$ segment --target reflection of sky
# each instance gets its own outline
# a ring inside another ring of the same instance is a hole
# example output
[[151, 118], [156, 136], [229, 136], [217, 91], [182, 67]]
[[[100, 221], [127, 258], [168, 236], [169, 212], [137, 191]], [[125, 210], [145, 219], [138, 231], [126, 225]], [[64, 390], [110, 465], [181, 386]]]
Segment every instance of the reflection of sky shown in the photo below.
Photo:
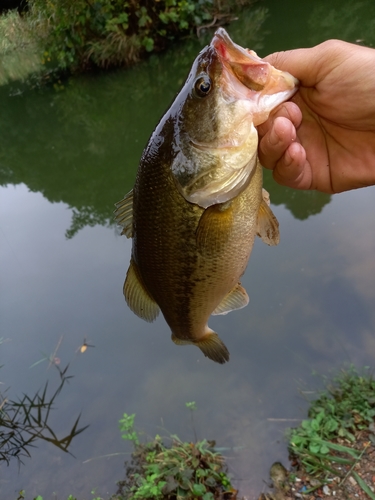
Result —
[[[163, 432], [158, 425], [187, 439], [193, 439], [188, 411], [184, 407], [186, 401], [197, 401], [195, 417], [197, 436], [216, 439], [218, 446], [234, 447], [236, 451], [227, 451], [229, 463], [236, 477], [250, 480], [238, 482], [246, 490], [260, 490], [272, 461], [286, 458], [283, 430], [296, 422], [279, 420], [304, 418], [307, 405], [298, 390], [320, 385], [311, 375], [314, 370], [325, 374], [346, 362], [374, 366], [375, 338], [375, 316], [373, 305], [375, 298], [375, 224], [372, 215], [375, 210], [375, 187], [335, 196], [319, 215], [298, 222], [283, 206], [273, 207], [280, 223], [281, 244], [273, 249], [257, 240], [243, 284], [251, 297], [248, 307], [225, 316], [211, 318], [209, 325], [217, 331], [231, 352], [230, 362], [222, 367], [206, 359], [197, 348], [174, 346], [163, 318], [150, 325], [133, 315], [125, 305], [122, 295], [122, 286], [130, 254], [130, 242], [112, 228], [86, 227], [69, 241], [63, 236], [71, 220], [71, 210], [61, 203], [50, 204], [38, 193], [29, 192], [23, 184], [0, 189], [1, 335], [9, 341], [1, 345], [1, 380], [14, 397], [23, 392], [35, 392], [49, 376], [52, 385], [57, 384], [56, 373], [44, 363], [28, 368], [54, 349], [62, 335], [63, 339], [57, 355], [63, 364], [71, 363], [69, 370], [74, 377], [58, 398], [52, 422], [57, 433], [63, 436], [82, 410], [81, 425], [90, 423], [90, 427], [74, 441], [71, 450], [76, 459], [42, 443], [18, 474], [16, 463], [2, 472], [1, 490], [8, 499], [16, 489], [26, 488], [29, 495], [41, 494], [47, 497], [56, 490], [62, 498], [70, 493], [87, 496], [94, 486], [101, 495], [115, 490], [115, 482], [122, 478], [124, 454], [100, 459], [103, 455], [126, 452], [128, 448], [120, 439], [117, 423], [123, 412], [136, 413], [138, 426], [150, 433]], [[85, 338], [95, 346], [82, 354], [75, 352]]]

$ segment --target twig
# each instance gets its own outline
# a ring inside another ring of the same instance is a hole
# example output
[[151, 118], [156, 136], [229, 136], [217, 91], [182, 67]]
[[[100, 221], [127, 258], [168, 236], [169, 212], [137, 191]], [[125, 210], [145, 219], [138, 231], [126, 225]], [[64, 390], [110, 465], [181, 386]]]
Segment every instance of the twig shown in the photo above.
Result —
[[362, 452], [361, 452], [359, 456], [354, 462], [352, 466], [347, 473], [341, 482], [340, 481], [339, 487], [343, 486], [344, 483], [348, 477], [352, 472], [355, 466], [361, 459], [364, 453], [370, 445], [370, 443], [368, 443], [364, 448]]

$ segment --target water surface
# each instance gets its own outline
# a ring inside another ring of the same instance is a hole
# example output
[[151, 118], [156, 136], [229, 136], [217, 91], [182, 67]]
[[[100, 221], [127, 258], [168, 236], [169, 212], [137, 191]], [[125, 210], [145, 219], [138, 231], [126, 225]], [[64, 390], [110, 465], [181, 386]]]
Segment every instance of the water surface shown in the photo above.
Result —
[[[267, 173], [264, 180], [281, 228], [281, 245], [271, 248], [257, 240], [243, 282], [251, 301], [245, 309], [210, 320], [210, 326], [219, 333], [231, 353], [230, 363], [220, 366], [205, 358], [197, 348], [175, 346], [162, 316], [153, 325], [140, 320], [126, 307], [121, 290], [130, 255], [131, 242], [120, 235], [112, 220], [113, 205], [133, 186], [138, 160], [150, 134], [177, 91], [203, 41], [188, 41], [127, 71], [73, 78], [60, 89], [30, 89], [19, 83], [0, 88], [0, 211], [1, 335], [1, 380], [9, 398], [35, 393], [49, 379], [51, 391], [60, 383], [57, 370], [48, 360], [32, 365], [52, 354], [61, 368], [69, 364], [69, 374], [74, 376], [58, 398], [50, 421], [57, 436], [65, 436], [81, 412], [81, 424], [91, 426], [72, 441], [68, 454], [42, 441], [19, 469], [16, 460], [0, 468], [1, 497], [13, 499], [22, 488], [30, 495], [64, 498], [71, 493], [86, 499], [94, 487], [99, 496], [115, 492], [115, 482], [123, 477], [123, 464], [131, 448], [121, 440], [117, 423], [123, 412], [136, 413], [137, 426], [150, 434], [177, 433], [183, 439], [195, 438], [184, 402], [196, 401], [195, 426], [198, 437], [217, 440], [217, 446], [227, 448], [228, 463], [238, 488], [250, 498], [258, 495], [273, 461], [287, 459], [284, 430], [306, 416], [307, 403], [301, 391], [322, 386], [312, 372], [326, 373], [347, 363], [375, 366], [375, 219], [375, 191], [373, 187], [334, 196], [293, 191], [277, 185]], [[374, 44], [373, 2], [314, 2], [313, 8], [294, 0], [261, 2], [228, 28], [235, 41], [264, 55], [275, 50], [312, 45], [333, 37]], [[94, 346], [81, 353], [79, 347], [85, 342]]]

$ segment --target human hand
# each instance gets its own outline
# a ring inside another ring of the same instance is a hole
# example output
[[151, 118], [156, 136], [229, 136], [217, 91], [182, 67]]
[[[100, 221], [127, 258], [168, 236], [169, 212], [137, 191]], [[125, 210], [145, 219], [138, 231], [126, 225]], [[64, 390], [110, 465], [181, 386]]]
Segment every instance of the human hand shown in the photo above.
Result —
[[335, 193], [375, 184], [375, 50], [337, 40], [330, 40], [309, 49], [301, 49], [271, 54], [264, 59], [279, 69], [287, 71], [300, 80], [300, 88], [291, 100], [282, 104], [274, 111], [266, 122], [258, 127], [259, 137], [259, 157], [263, 166], [273, 170], [273, 176], [278, 183], [298, 189], [314, 189], [328, 193]]

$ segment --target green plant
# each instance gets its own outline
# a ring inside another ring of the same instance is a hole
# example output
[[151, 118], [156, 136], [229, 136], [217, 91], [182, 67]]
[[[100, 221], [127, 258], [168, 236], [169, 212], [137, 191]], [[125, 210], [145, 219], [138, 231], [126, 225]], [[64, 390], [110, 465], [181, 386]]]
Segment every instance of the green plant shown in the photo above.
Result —
[[[17, 499], [17, 500], [21, 500], [25, 498], [25, 491], [23, 490], [19, 492], [19, 496]], [[77, 500], [76, 496], [70, 495], [67, 498], [67, 500]], [[43, 500], [43, 497], [39, 495], [36, 498], [35, 496], [33, 500]], [[104, 500], [100, 497], [96, 497], [91, 500]]]
[[139, 59], [142, 53], [163, 49], [168, 41], [189, 32], [192, 28], [206, 20], [212, 19], [212, 0], [167, 0], [156, 2], [149, 0], [138, 1], [108, 0], [95, 1], [77, 0], [70, 2], [63, 0], [29, 0], [30, 11], [26, 18], [40, 42], [44, 53], [43, 63], [53, 60], [60, 69], [78, 70], [92, 65], [102, 67], [126, 65]]
[[121, 432], [124, 432], [121, 437], [126, 440], [128, 440], [132, 441], [135, 446], [139, 445], [139, 442], [138, 433], [134, 430], [133, 425], [134, 427], [134, 422], [135, 414], [129, 415], [125, 414], [124, 412], [123, 417], [123, 418], [119, 420], [119, 423]]
[[[166, 499], [175, 500], [200, 498], [204, 500], [213, 500], [225, 494], [229, 500], [234, 491], [228, 476], [224, 469], [223, 457], [213, 449], [215, 443], [205, 440], [201, 440], [194, 443], [181, 441], [175, 434], [170, 436], [170, 446], [165, 446], [160, 436], [156, 435], [153, 440], [145, 443], [140, 443], [139, 435], [134, 429], [134, 415], [124, 414], [119, 423], [123, 438], [132, 442], [134, 447], [131, 465], [127, 469], [127, 476], [125, 481], [119, 483], [121, 497], [130, 500], [140, 499], [145, 500], [159, 500]], [[186, 406], [191, 409], [195, 409], [195, 403], [187, 403]]]
[[375, 413], [375, 380], [367, 373], [359, 375], [353, 367], [334, 378], [333, 383], [328, 385], [326, 391], [322, 392], [319, 398], [312, 402], [308, 413], [309, 419], [303, 420], [300, 426], [289, 431], [289, 446], [291, 453], [299, 458], [305, 467], [308, 473], [316, 474], [331, 470], [331, 463], [338, 463], [351, 465], [360, 458], [360, 453], [354, 449], [341, 443], [350, 443], [355, 441], [355, 433], [368, 427], [370, 423], [374, 421]]
[[40, 48], [37, 50], [39, 59], [46, 67], [55, 66], [60, 71], [77, 71], [92, 67], [104, 67], [128, 65], [136, 61], [143, 55], [149, 52], [162, 50], [172, 41], [190, 34], [199, 28], [215, 25], [223, 16], [227, 21], [233, 17], [233, 13], [251, 0], [234, 0], [224, 3], [212, 0], [137, 0], [75, 0], [74, 2], [66, 0], [28, 0], [29, 10], [23, 21], [25, 34]]
[[17, 12], [10, 11], [0, 16], [0, 85], [5, 84], [12, 80], [24, 79], [34, 72], [40, 71], [42, 67], [41, 60], [41, 55], [38, 50], [37, 44], [32, 35], [28, 32], [27, 23]]

